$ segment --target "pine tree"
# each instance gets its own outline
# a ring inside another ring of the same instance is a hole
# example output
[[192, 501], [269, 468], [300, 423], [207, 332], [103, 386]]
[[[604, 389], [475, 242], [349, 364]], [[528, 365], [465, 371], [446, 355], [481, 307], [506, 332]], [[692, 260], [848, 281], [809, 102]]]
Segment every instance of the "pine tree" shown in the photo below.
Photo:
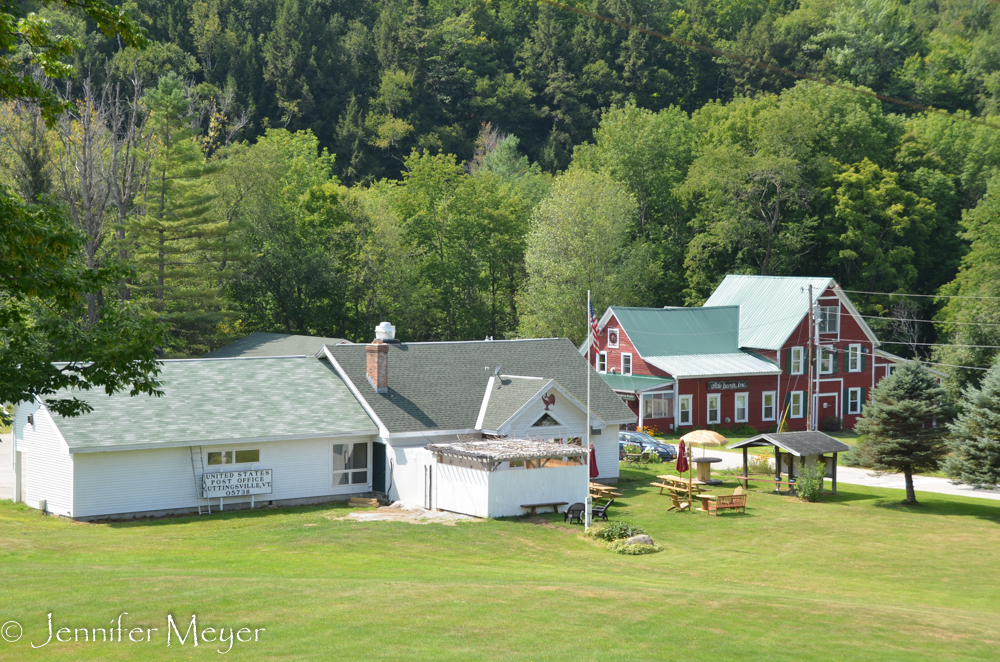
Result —
[[137, 298], [146, 303], [170, 324], [171, 332], [178, 344], [174, 349], [182, 353], [201, 353], [213, 329], [223, 318], [220, 295], [221, 280], [219, 251], [235, 252], [226, 242], [228, 225], [214, 213], [210, 175], [214, 168], [207, 163], [190, 120], [190, 105], [181, 80], [174, 74], [162, 77], [158, 86], [145, 97], [154, 134], [155, 150], [143, 210], [132, 222], [131, 233], [139, 273], [133, 290]]
[[875, 469], [898, 471], [904, 474], [906, 485], [906, 504], [916, 504], [912, 477], [915, 472], [937, 470], [947, 450], [944, 438], [946, 433], [945, 420], [951, 413], [945, 399], [945, 390], [928, 371], [917, 362], [904, 364], [883, 380], [872, 390], [870, 399], [855, 429], [866, 438], [863, 444], [873, 459]]
[[954, 423], [949, 426], [951, 434], [950, 445], [953, 455], [945, 462], [945, 470], [953, 479], [972, 485], [975, 489], [993, 488], [1000, 484], [1000, 360], [986, 374], [978, 388], [970, 386], [964, 390], [959, 407], [961, 412]]

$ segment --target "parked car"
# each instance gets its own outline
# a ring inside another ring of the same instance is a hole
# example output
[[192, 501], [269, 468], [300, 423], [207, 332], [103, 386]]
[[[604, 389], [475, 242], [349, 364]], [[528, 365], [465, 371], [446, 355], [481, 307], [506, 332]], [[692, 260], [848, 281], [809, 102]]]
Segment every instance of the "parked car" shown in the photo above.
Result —
[[639, 447], [644, 451], [655, 451], [662, 461], [671, 461], [677, 458], [677, 452], [675, 447], [664, 443], [644, 433], [639, 432], [619, 431], [619, 444], [622, 454], [625, 447], [630, 445]]

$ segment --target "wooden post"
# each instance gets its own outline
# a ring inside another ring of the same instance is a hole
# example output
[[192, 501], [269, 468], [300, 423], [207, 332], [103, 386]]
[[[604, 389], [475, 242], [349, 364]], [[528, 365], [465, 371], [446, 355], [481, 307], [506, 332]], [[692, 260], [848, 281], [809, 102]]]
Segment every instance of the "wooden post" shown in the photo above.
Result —
[[748, 469], [748, 451], [747, 447], [743, 447], [743, 460], [744, 476], [749, 476]]
[[834, 452], [833, 455], [832, 488], [832, 492], [835, 496], [837, 493], [837, 473], [838, 457], [839, 453]]
[[775, 458], [776, 470], [775, 479], [780, 481], [781, 475], [781, 452], [779, 448], [775, 445]]

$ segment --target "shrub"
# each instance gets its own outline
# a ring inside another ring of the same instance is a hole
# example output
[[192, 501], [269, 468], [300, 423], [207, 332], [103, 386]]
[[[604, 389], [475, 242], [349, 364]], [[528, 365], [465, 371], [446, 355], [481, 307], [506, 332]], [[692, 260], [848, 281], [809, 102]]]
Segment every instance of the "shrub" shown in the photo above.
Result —
[[844, 466], [870, 469], [874, 468], [874, 459], [871, 455], [867, 447], [865, 440], [860, 440], [857, 444], [848, 451], [841, 455], [840, 460]]
[[657, 545], [635, 544], [629, 545], [623, 539], [608, 543], [607, 549], [618, 554], [629, 555], [642, 555], [660, 552], [661, 548]]
[[842, 426], [842, 421], [840, 417], [833, 415], [822, 418], [822, 423], [823, 429], [828, 432], [841, 430]]
[[775, 468], [773, 464], [772, 459], [769, 453], [748, 455], [748, 471], [752, 474], [762, 474], [771, 475], [775, 473]]
[[731, 436], [749, 437], [757, 435], [758, 431], [747, 423], [740, 423], [732, 428], [730, 432]]
[[595, 528], [590, 529], [589, 534], [602, 540], [611, 541], [628, 538], [645, 533], [642, 529], [630, 523], [622, 521], [615, 521], [599, 529]]
[[825, 474], [825, 463], [821, 462], [817, 462], [810, 466], [802, 469], [795, 482], [795, 490], [800, 499], [810, 502], [814, 502], [818, 500], [822, 490]]

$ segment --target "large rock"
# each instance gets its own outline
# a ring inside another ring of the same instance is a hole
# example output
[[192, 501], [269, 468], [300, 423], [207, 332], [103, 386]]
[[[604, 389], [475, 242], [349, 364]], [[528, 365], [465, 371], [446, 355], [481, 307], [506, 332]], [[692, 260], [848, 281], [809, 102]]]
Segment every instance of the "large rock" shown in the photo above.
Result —
[[644, 534], [640, 534], [629, 538], [626, 540], [626, 544], [631, 545], [638, 544], [653, 545], [654, 543], [652, 539], [649, 535]]

